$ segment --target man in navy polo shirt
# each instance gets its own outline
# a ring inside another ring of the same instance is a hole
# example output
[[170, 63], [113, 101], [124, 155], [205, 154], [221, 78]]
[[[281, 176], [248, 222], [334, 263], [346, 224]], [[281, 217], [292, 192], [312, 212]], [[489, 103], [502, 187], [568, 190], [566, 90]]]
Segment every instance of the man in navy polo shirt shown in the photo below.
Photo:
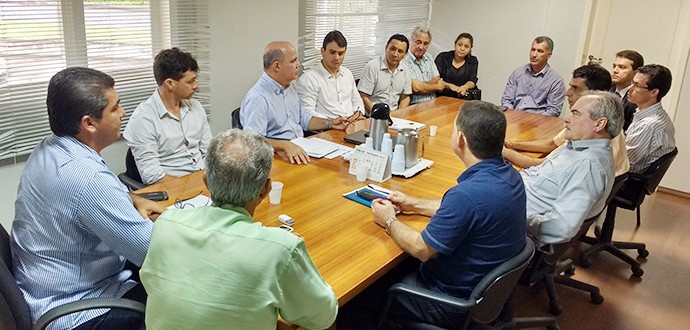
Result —
[[[463, 104], [455, 121], [455, 128], [451, 141], [451, 147], [467, 168], [457, 179], [458, 184], [447, 191], [441, 200], [427, 200], [408, 196], [398, 191], [389, 194], [389, 200], [376, 200], [371, 204], [374, 218], [400, 247], [422, 262], [419, 270], [405, 277], [404, 282], [461, 298], [467, 298], [472, 290], [484, 276], [500, 264], [519, 253], [525, 244], [526, 232], [526, 199], [524, 185], [518, 172], [504, 160], [501, 153], [506, 130], [506, 118], [498, 106], [483, 101], [470, 101]], [[399, 297], [392, 303], [391, 312], [396, 315], [391, 319], [407, 318], [435, 324], [444, 328], [459, 325], [466, 316], [440, 305], [407, 297]], [[404, 212], [411, 212], [431, 217], [429, 224], [421, 233], [405, 224], [403, 219], [396, 218], [396, 208]]]

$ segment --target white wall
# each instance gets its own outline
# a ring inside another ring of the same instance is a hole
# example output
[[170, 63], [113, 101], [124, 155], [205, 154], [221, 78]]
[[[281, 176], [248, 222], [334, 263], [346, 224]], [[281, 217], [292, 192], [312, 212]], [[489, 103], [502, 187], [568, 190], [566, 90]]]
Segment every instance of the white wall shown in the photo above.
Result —
[[546, 35], [554, 39], [554, 51], [549, 63], [563, 77], [566, 84], [570, 79], [572, 70], [579, 65], [578, 49], [586, 1], [532, 0], [505, 1], [497, 0], [433, 0], [430, 30], [433, 34], [431, 51], [434, 56], [441, 51], [452, 50], [454, 41], [458, 34], [468, 31], [474, 38], [473, 54], [479, 59], [478, 85], [482, 90], [482, 100], [500, 104], [500, 99], [508, 77], [514, 69], [529, 62], [529, 52], [532, 41], [536, 36]]

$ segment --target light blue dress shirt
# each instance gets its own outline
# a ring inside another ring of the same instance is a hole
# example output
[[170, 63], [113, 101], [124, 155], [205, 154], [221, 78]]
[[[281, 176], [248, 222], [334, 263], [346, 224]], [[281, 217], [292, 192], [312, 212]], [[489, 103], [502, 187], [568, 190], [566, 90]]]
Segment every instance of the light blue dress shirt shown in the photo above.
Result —
[[[440, 75], [437, 67], [432, 56], [427, 52], [422, 56], [421, 61], [418, 62], [413, 54], [409, 50], [407, 56], [403, 59], [402, 64], [406, 66], [411, 78], [422, 82], [429, 82], [431, 79]], [[416, 93], [411, 95], [411, 104], [420, 103], [433, 100], [437, 95], [433, 92], [424, 94]]]
[[615, 178], [613, 157], [609, 139], [596, 139], [592, 140], [569, 141], [566, 146], [549, 155], [545, 161], [540, 165], [524, 169], [520, 173], [523, 179], [527, 196], [527, 221], [529, 233], [538, 241], [539, 245], [552, 244], [566, 242], [576, 234], [584, 220], [594, 216], [603, 210], [607, 196], [611, 190]]
[[[120, 297], [138, 283], [128, 279], [132, 272], [123, 270], [126, 259], [140, 266], [143, 262], [149, 245], [153, 224], [150, 220], [143, 219], [134, 207], [126, 189], [109, 169], [98, 153], [73, 137], [59, 137], [51, 134], [37, 146], [28, 160], [20, 180], [11, 235], [14, 275], [35, 321], [48, 310], [66, 303], [95, 297]], [[73, 314], [59, 319], [51, 324], [51, 329], [70, 329], [108, 311], [108, 309], [97, 309]]]
[[558, 117], [561, 112], [565, 98], [565, 85], [561, 76], [552, 68], [547, 64], [541, 71], [536, 74], [532, 73], [530, 64], [519, 67], [511, 74], [504, 90], [501, 101], [502, 105], [510, 108], [543, 115]]
[[248, 92], [241, 103], [240, 118], [244, 130], [254, 131], [267, 138], [289, 140], [303, 136], [303, 131], [307, 130], [312, 117], [311, 113], [302, 107], [295, 86], [283, 87], [264, 72], [261, 77]]

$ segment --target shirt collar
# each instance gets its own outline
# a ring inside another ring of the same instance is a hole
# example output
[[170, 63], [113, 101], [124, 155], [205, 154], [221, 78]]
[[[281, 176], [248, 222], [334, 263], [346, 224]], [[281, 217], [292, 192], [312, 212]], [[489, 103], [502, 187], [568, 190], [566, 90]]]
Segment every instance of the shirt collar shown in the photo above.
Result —
[[[327, 79], [333, 77], [330, 72], [326, 69], [322, 62], [319, 62], [319, 65], [316, 66], [316, 69]], [[342, 66], [341, 66], [338, 71], [338, 72], [335, 77], [337, 78], [342, 77], [343, 77], [343, 71]]]
[[536, 73], [532, 73], [531, 66], [532, 65], [528, 63], [525, 68], [528, 73], [534, 76], [544, 75], [547, 74], [550, 69], [550, 67], [548, 63], [547, 63], [543, 69], [535, 74]]
[[265, 72], [264, 72], [261, 77], [260, 79], [262, 83], [262, 85], [268, 88], [272, 91], [277, 95], [283, 94], [286, 89], [290, 87], [288, 84], [288, 87], [284, 87], [277, 82], [272, 78]]
[[482, 160], [479, 162], [468, 168], [457, 178], [457, 182], [460, 183], [468, 179], [474, 175], [474, 174], [479, 172], [488, 168], [493, 168], [507, 164], [501, 155], [494, 157]]
[[[388, 64], [386, 59], [385, 54], [383, 54], [380, 59], [380, 70], [384, 70], [389, 71]], [[401, 60], [394, 73], [401, 72], [403, 71], [403, 67], [402, 62]]]
[[622, 98], [626, 95], [631, 86], [632, 85], [628, 85], [628, 86], [620, 90], [616, 90], [615, 92]]
[[[227, 204], [217, 205], [215, 202], [211, 205], [217, 207], [227, 210], [231, 210], [242, 214], [245, 215], [251, 220], [252, 218], [251, 214], [243, 207], [231, 205], [232, 204]], [[252, 221], [247, 221], [250, 222]]]
[[106, 164], [100, 154], [90, 147], [75, 137], [71, 136], [58, 136], [53, 133], [52, 135], [56, 142], [63, 145], [67, 146], [68, 145], [73, 146], [65, 148], [76, 156], [80, 156], [84, 157], [93, 158], [104, 165]]
[[[171, 113], [168, 111], [163, 102], [158, 89], [157, 88], [153, 95], [155, 102], [156, 108], [156, 112], [159, 118], [163, 118], [166, 115], [173, 117]], [[187, 103], [183, 100], [180, 105], [180, 117], [184, 117], [189, 110]]]
[[589, 139], [585, 140], [568, 141], [566, 147], [568, 149], [572, 150], [581, 151], [587, 149], [591, 147], [606, 147], [610, 146], [610, 139]]
[[664, 111], [660, 102], [657, 102], [651, 106], [644, 109], [641, 109], [637, 108], [635, 113], [634, 114], [634, 119], [640, 119], [657, 115], [659, 112]]

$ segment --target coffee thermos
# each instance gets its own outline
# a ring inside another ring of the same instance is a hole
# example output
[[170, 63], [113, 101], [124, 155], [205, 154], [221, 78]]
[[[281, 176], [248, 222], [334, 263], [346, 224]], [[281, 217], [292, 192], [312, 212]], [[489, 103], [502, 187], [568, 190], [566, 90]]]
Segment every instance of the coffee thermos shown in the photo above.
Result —
[[381, 146], [383, 139], [383, 135], [388, 132], [389, 126], [393, 124], [392, 120], [390, 117], [390, 109], [388, 105], [384, 103], [378, 103], [373, 105], [371, 110], [370, 117], [370, 124], [369, 135], [372, 139], [373, 144], [373, 148], [378, 151], [381, 151]]
[[405, 163], [405, 168], [410, 168], [417, 164], [419, 160], [418, 155], [419, 132], [412, 128], [404, 128], [399, 131], [396, 138], [396, 145], [404, 145]]

